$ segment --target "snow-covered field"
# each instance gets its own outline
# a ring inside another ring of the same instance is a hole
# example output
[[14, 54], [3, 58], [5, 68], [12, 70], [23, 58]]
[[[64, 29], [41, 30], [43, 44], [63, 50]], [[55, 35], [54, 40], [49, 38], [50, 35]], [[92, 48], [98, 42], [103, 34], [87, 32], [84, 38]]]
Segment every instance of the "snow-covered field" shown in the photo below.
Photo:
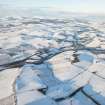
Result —
[[105, 105], [105, 21], [100, 18], [96, 19], [74, 17], [70, 18], [47, 18], [31, 17], [33, 18], [25, 17], [7, 17], [5, 18], [0, 18], [0, 105]]

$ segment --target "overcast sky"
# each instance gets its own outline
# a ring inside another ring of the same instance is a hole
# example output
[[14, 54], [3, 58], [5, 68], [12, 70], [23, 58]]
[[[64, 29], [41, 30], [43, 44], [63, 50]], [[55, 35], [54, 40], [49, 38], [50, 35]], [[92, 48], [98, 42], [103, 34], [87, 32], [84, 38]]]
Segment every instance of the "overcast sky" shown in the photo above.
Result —
[[45, 7], [52, 8], [56, 10], [75, 12], [79, 12], [90, 13], [104, 13], [105, 15], [105, 0], [0, 0], [0, 6], [4, 5], [5, 6], [13, 7], [17, 8], [18, 7], [23, 8], [21, 7], [28, 8], [36, 8]]

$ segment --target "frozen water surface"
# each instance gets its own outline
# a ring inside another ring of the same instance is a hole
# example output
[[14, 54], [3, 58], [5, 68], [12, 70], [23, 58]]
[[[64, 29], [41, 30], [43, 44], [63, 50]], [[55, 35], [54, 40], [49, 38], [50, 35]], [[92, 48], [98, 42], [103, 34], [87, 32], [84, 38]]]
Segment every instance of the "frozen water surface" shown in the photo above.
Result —
[[64, 15], [68, 17], [66, 18], [62, 17], [62, 18], [53, 17], [55, 18], [32, 17], [27, 17], [23, 16], [17, 17], [10, 17], [0, 18], [0, 105], [105, 105], [105, 25], [105, 21], [98, 17], [94, 20], [88, 17], [76, 17]]

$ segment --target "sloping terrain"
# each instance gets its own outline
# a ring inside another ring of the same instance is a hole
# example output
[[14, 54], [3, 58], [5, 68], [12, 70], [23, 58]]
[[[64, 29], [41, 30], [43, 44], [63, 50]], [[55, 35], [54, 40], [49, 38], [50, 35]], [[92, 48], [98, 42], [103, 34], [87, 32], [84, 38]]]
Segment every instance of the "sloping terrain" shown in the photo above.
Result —
[[99, 21], [93, 21], [89, 19], [72, 18], [64, 19], [49, 19], [39, 18], [15, 17], [17, 18], [11, 17], [1, 18], [0, 21], [0, 105], [105, 105], [105, 22], [101, 20]]

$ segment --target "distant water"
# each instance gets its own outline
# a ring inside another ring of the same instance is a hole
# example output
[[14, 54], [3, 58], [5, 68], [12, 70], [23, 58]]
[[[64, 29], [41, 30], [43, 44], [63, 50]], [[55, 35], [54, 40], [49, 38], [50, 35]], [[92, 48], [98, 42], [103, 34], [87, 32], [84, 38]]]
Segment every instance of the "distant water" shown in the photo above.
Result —
[[53, 9], [41, 7], [42, 8], [17, 8], [5, 6], [3, 8], [0, 4], [0, 18], [9, 17], [36, 17], [51, 18], [66, 18], [64, 19], [69, 18], [73, 18], [71, 17], [75, 18], [74, 17], [78, 19], [81, 18], [93, 21], [105, 21], [105, 16], [103, 15], [91, 15], [87, 14], [75, 13], [66, 12], [53, 10]]

